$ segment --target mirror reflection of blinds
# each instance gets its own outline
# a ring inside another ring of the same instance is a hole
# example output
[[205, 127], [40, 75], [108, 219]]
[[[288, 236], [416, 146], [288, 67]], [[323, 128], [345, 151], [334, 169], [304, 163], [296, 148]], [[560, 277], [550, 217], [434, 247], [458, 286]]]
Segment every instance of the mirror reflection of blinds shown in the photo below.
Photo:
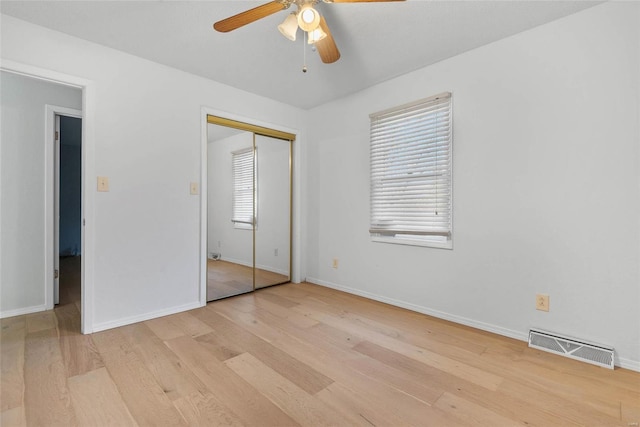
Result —
[[236, 223], [254, 225], [253, 201], [254, 197], [254, 154], [253, 147], [241, 150], [232, 152], [232, 172], [233, 190], [232, 213], [232, 222]]
[[452, 163], [451, 159], [452, 145], [452, 124], [451, 93], [446, 93], [371, 115], [370, 190], [370, 234], [384, 236], [409, 235], [418, 236], [451, 236], [452, 198]]

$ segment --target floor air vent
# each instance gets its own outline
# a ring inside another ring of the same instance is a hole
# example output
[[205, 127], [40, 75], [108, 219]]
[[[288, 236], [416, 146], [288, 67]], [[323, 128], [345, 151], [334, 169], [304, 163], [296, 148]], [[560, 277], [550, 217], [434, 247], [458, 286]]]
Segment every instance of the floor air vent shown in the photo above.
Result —
[[613, 348], [595, 344], [580, 341], [544, 331], [531, 329], [529, 333], [529, 347], [538, 349], [567, 357], [610, 369], [614, 369], [614, 352]]

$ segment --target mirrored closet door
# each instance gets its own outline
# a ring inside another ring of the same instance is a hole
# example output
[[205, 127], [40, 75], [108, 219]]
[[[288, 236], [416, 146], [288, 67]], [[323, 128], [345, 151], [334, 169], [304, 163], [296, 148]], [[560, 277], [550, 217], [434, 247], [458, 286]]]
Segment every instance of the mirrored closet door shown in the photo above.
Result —
[[291, 277], [291, 163], [293, 135], [209, 115], [207, 154], [207, 300], [211, 301], [252, 291], [260, 288], [289, 282]]

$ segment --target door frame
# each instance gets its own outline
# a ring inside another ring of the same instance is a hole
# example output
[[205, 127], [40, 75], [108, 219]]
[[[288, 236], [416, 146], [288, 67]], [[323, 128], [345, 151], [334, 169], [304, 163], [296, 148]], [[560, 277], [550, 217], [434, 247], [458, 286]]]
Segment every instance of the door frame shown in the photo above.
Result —
[[[215, 116], [256, 126], [295, 135], [296, 141], [300, 141], [301, 131], [276, 124], [262, 121], [256, 119], [208, 107], [201, 106], [201, 149], [200, 200], [200, 291], [199, 298], [201, 306], [205, 306], [207, 297], [207, 222], [208, 166], [207, 162], [208, 156], [208, 115]], [[301, 233], [300, 214], [301, 205], [300, 180], [299, 169], [296, 165], [301, 165], [300, 150], [295, 148], [296, 144], [291, 144], [292, 153], [290, 157], [292, 164], [290, 165], [292, 210], [290, 229], [290, 236], [291, 242], [290, 255], [291, 283], [301, 283], [301, 266], [300, 237]]]
[[[81, 333], [86, 334], [93, 332], [94, 321], [94, 287], [95, 253], [94, 249], [95, 235], [94, 219], [95, 215], [94, 191], [95, 163], [95, 89], [94, 82], [83, 78], [11, 60], [3, 59], [0, 65], [0, 69], [4, 71], [67, 86], [78, 88], [82, 90], [82, 141], [83, 145], [82, 158], [82, 216], [84, 225], [81, 230], [81, 244], [82, 250], [81, 271]], [[46, 260], [52, 260], [53, 241], [53, 196], [48, 188], [45, 192], [45, 244], [43, 248]], [[48, 279], [47, 283], [43, 283], [45, 310], [53, 308], [53, 281]], [[45, 155], [45, 176], [49, 177], [53, 172], [53, 158]], [[47, 146], [51, 147], [50, 140], [51, 130], [45, 126], [45, 135], [43, 135], [43, 150], [47, 153]], [[43, 268], [47, 268], [47, 277], [53, 277], [52, 266], [46, 261]], [[50, 148], [52, 157], [54, 148]], [[52, 184], [47, 186], [52, 189]]]
[[[46, 120], [45, 131], [50, 141], [46, 144], [45, 151], [45, 161], [49, 164], [53, 164], [52, 175], [48, 173], [45, 178], [46, 194], [47, 201], [45, 205], [47, 216], [49, 211], [49, 205], [53, 200], [53, 223], [47, 230], [53, 234], [52, 239], [49, 235], [45, 239], [46, 242], [52, 241], [52, 250], [51, 259], [45, 258], [45, 272], [46, 288], [53, 290], [53, 305], [59, 304], [59, 275], [49, 274], [47, 272], [59, 271], [59, 255], [60, 183], [60, 148], [59, 125], [61, 116], [68, 117], [78, 118], [82, 120], [82, 111], [65, 107], [47, 104], [45, 107], [46, 112], [45, 119]], [[81, 253], [83, 252], [82, 241], [81, 239]], [[83, 163], [81, 158], [81, 168]], [[53, 152], [50, 151], [53, 146]]]

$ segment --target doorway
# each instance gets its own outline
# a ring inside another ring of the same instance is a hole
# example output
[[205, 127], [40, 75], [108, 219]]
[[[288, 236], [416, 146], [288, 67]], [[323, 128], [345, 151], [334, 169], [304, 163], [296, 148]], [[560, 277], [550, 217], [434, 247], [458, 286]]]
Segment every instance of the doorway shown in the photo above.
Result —
[[77, 111], [71, 116], [67, 110], [66, 115], [55, 113], [55, 132], [54, 201], [55, 205], [54, 222], [54, 304], [60, 306], [71, 304], [80, 312], [82, 265], [81, 259], [82, 253], [82, 125], [81, 112]]
[[292, 275], [292, 146], [296, 135], [209, 115], [207, 119], [207, 181], [206, 264], [207, 302], [253, 291], [260, 288], [290, 282]]
[[2, 170], [3, 174], [1, 195], [3, 248], [0, 252], [0, 264], [13, 268], [3, 268], [3, 285], [0, 290], [0, 318], [9, 317], [54, 309], [54, 268], [55, 178], [55, 115], [82, 118], [82, 181], [81, 278], [81, 301], [78, 308], [81, 333], [93, 333], [93, 284], [95, 227], [91, 226], [94, 216], [94, 195], [87, 183], [88, 177], [95, 176], [94, 147], [94, 128], [95, 92], [93, 82], [86, 79], [6, 59], [0, 66], [2, 99]]

